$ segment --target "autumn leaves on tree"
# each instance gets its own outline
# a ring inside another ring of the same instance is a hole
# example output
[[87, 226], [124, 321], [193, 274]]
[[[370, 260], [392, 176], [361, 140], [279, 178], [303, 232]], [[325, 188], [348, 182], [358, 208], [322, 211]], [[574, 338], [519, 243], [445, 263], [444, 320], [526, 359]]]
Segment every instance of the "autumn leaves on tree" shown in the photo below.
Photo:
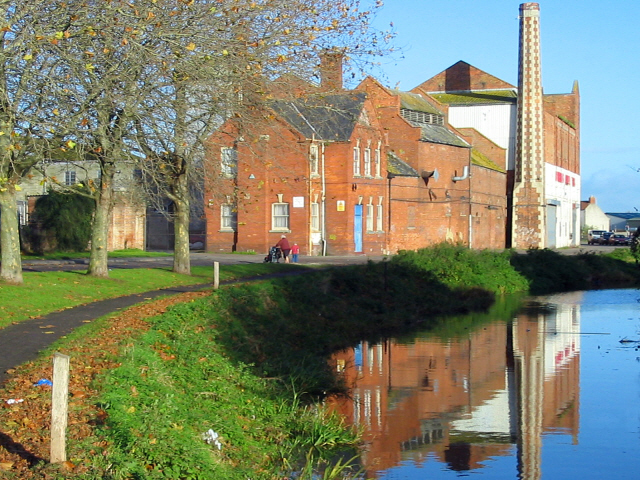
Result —
[[23, 179], [44, 160], [55, 161], [64, 153], [64, 161], [90, 161], [98, 163], [100, 175], [84, 184], [65, 185], [53, 178], [47, 178], [54, 188], [90, 196], [96, 205], [92, 228], [89, 275], [107, 276], [107, 241], [111, 208], [115, 199], [114, 180], [117, 171], [138, 171], [141, 190], [150, 204], [172, 203], [171, 216], [175, 226], [174, 272], [189, 273], [189, 225], [192, 197], [203, 182], [207, 138], [231, 115], [241, 121], [270, 99], [264, 83], [290, 73], [312, 81], [317, 76], [320, 51], [340, 51], [356, 73], [373, 64], [376, 58], [388, 51], [389, 33], [371, 30], [370, 22], [381, 1], [371, 3], [371, 9], [363, 9], [358, 0], [53, 0], [46, 2], [0, 1], [2, 16], [0, 62], [0, 242], [1, 253], [0, 280], [22, 283], [16, 197]]

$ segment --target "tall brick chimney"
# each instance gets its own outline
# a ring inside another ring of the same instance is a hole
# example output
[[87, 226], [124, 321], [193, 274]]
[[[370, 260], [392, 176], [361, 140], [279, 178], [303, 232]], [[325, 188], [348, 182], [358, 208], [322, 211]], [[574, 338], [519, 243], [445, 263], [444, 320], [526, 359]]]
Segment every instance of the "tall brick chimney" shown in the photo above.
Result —
[[321, 63], [320, 69], [321, 77], [321, 89], [326, 92], [340, 91], [343, 87], [343, 65], [344, 53], [337, 51], [325, 51], [320, 55]]
[[520, 33], [517, 118], [515, 178], [514, 177], [512, 248], [544, 248], [546, 243], [544, 174], [543, 103], [540, 50], [540, 8], [538, 3], [522, 3], [520, 7]]

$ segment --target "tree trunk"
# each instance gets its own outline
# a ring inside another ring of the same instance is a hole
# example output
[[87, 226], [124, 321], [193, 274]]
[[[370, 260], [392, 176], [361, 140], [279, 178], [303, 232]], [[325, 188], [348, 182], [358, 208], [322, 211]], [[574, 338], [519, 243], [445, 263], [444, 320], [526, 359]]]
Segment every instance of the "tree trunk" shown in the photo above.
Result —
[[108, 237], [113, 199], [113, 173], [109, 174], [103, 172], [101, 180], [101, 190], [96, 202], [96, 208], [93, 221], [91, 240], [91, 251], [88, 271], [88, 275], [99, 277], [108, 277]]
[[189, 230], [190, 216], [190, 204], [187, 194], [183, 195], [179, 195], [174, 201], [175, 208], [174, 231], [174, 256], [173, 271], [177, 273], [186, 274], [191, 274], [190, 265]]
[[22, 284], [23, 282], [21, 262], [19, 228], [16, 196], [15, 189], [11, 186], [7, 186], [6, 191], [0, 193], [0, 248], [1, 252], [0, 269], [0, 279], [8, 283], [15, 284]]

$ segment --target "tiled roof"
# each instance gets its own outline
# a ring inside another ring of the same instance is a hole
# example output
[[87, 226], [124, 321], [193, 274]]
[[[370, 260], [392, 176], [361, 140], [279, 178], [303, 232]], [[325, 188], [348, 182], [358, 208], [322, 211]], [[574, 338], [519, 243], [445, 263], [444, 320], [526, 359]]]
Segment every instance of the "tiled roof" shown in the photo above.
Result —
[[366, 96], [365, 92], [336, 94], [316, 95], [298, 99], [294, 101], [278, 100], [272, 103], [272, 108], [292, 126], [307, 138], [315, 137], [320, 140], [343, 141], [349, 141], [355, 125], [362, 111]]
[[435, 99], [444, 104], [453, 105], [492, 104], [516, 103], [517, 98], [517, 94], [511, 90], [497, 90], [493, 91], [486, 91], [446, 93], [431, 94]]
[[469, 148], [471, 146], [465, 141], [443, 126], [409, 122], [416, 126], [421, 127], [421, 141]]
[[489, 158], [477, 150], [472, 147], [471, 156], [471, 161], [473, 164], [504, 173], [505, 173], [505, 170], [499, 166]]
[[404, 92], [397, 90], [391, 90], [392, 93], [399, 96], [401, 101], [401, 108], [421, 112], [429, 113], [439, 115], [443, 115], [443, 112], [440, 111], [427, 101], [421, 96], [417, 94], [409, 92]]
[[387, 171], [394, 176], [416, 177], [420, 177], [419, 173], [409, 165], [398, 157], [394, 152], [388, 152], [387, 157]]

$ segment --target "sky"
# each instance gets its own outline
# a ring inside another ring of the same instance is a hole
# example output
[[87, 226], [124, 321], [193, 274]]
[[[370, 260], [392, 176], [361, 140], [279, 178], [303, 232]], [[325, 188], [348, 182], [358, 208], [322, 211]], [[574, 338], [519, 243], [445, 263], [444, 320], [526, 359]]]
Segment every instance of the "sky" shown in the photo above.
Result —
[[[551, 94], [571, 93], [574, 81], [578, 80], [581, 99], [581, 158], [582, 200], [594, 196], [603, 212], [636, 212], [640, 207], [640, 0], [539, 0], [540, 10], [542, 81], [544, 93]], [[519, 7], [522, 1], [503, 0], [385, 0], [374, 22], [376, 29], [388, 29], [391, 22], [396, 35], [393, 43], [402, 52], [382, 60], [381, 74], [374, 74], [384, 85], [407, 91], [462, 60], [513, 85], [517, 85], [519, 28]]]

